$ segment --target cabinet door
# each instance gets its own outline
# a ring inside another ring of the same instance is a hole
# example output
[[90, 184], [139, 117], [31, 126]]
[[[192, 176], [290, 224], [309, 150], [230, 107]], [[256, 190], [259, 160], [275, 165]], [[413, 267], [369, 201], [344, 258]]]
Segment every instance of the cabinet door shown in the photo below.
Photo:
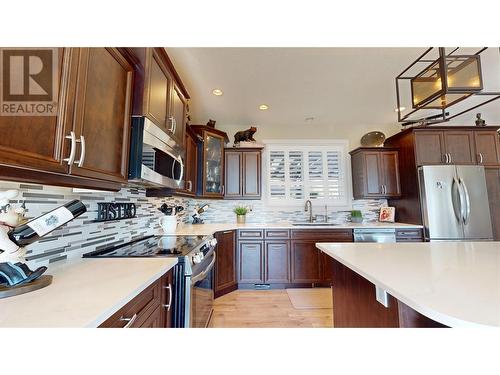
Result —
[[174, 126], [173, 131], [174, 138], [176, 138], [180, 143], [183, 140], [185, 131], [186, 117], [186, 100], [180, 91], [176, 84], [173, 85], [171, 107], [170, 114], [170, 118], [173, 122]]
[[496, 241], [500, 241], [500, 168], [485, 168], [485, 175], [487, 187], [489, 203], [491, 219], [492, 221], [493, 236]]
[[265, 241], [265, 283], [290, 283], [290, 252], [289, 241]]
[[236, 231], [230, 230], [232, 231], [216, 232], [217, 245], [216, 252], [217, 255], [216, 260], [215, 283], [215, 293], [218, 297], [218, 292], [226, 288], [231, 288], [237, 284], [236, 269], [236, 250], [235, 245]]
[[165, 328], [163, 327], [162, 326], [162, 320], [161, 309], [159, 305], [154, 311], [139, 327], [140, 328]]
[[398, 152], [396, 151], [385, 151], [380, 153], [380, 160], [381, 166], [380, 168], [383, 174], [384, 196], [391, 197], [396, 197], [401, 195], [399, 175]]
[[439, 131], [419, 131], [415, 133], [415, 148], [417, 165], [435, 165], [444, 164], [445, 160], [444, 155], [445, 152], [443, 136], [443, 132]]
[[225, 150], [225, 187], [224, 194], [225, 198], [241, 198], [242, 194], [242, 158], [243, 154], [238, 151], [231, 151]]
[[186, 142], [186, 147], [185, 168], [185, 172], [184, 176], [185, 184], [184, 184], [186, 192], [191, 194], [195, 194], [196, 190], [197, 166], [197, 144], [195, 140], [191, 135], [187, 134], [185, 135]]
[[500, 164], [500, 155], [499, 134], [495, 131], [475, 131], [474, 136], [476, 156], [476, 160], [477, 164], [486, 165], [496, 165]]
[[59, 48], [57, 55], [58, 68], [57, 73], [57, 79], [59, 90], [57, 97], [58, 110], [56, 115], [52, 116], [0, 116], [0, 163], [36, 169], [44, 171], [67, 173], [69, 168], [63, 160], [69, 153], [69, 149], [65, 149], [70, 143], [63, 137], [69, 134], [72, 129], [72, 120], [76, 75], [77, 62], [75, 57], [77, 49]]
[[126, 182], [128, 173], [128, 160], [131, 104], [133, 75], [133, 69], [117, 48], [81, 48], [80, 53], [74, 127], [76, 134], [80, 141], [76, 159], [70, 170], [71, 174], [112, 181]]
[[264, 283], [263, 259], [264, 259], [263, 241], [239, 241], [238, 246], [238, 281], [241, 283]]
[[471, 131], [457, 131], [447, 130], [443, 132], [444, 136], [445, 149], [448, 154], [450, 158], [449, 162], [452, 164], [475, 164], [474, 141], [474, 133]]
[[321, 278], [320, 271], [320, 251], [316, 248], [315, 243], [316, 241], [291, 241], [291, 279], [292, 283], [314, 283], [319, 282]]
[[366, 182], [366, 192], [368, 197], [372, 196], [376, 197], [382, 195], [382, 185], [383, 183], [380, 159], [380, 152], [365, 152], [364, 155], [365, 164]]
[[167, 70], [162, 62], [160, 57], [154, 49], [150, 49], [148, 59], [148, 65], [149, 65], [146, 90], [145, 111], [146, 115], [157, 125], [161, 128], [166, 131], [173, 128], [173, 123], [167, 119], [169, 103], [170, 93], [173, 81]]
[[243, 189], [242, 194], [244, 198], [253, 199], [257, 199], [261, 197], [261, 151], [248, 151], [242, 153], [242, 181]]
[[203, 187], [203, 195], [210, 197], [223, 197], [223, 178], [224, 158], [224, 141], [223, 137], [211, 133], [205, 132], [204, 141], [204, 146], [203, 150], [204, 154]]

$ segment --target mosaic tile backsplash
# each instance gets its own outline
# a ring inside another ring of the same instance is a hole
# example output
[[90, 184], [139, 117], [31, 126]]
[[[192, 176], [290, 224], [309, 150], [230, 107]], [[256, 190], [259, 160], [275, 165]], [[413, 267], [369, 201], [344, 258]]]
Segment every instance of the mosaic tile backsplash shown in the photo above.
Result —
[[[72, 258], [79, 258], [84, 253], [127, 242], [140, 237], [156, 233], [160, 230], [158, 219], [163, 215], [157, 208], [164, 203], [180, 205], [185, 207], [184, 211], [178, 215], [178, 222], [189, 222], [195, 206], [207, 203], [211, 206], [202, 216], [206, 223], [229, 223], [236, 222], [236, 217], [232, 210], [238, 204], [248, 205], [252, 206], [253, 211], [247, 215], [247, 223], [275, 223], [283, 221], [300, 222], [307, 221], [309, 216], [302, 208], [271, 208], [260, 200], [235, 201], [191, 199], [178, 197], [160, 198], [146, 198], [144, 189], [127, 188], [115, 193], [111, 192], [76, 192], [69, 188], [0, 181], [0, 189], [20, 189], [20, 195], [10, 204], [18, 204], [22, 201], [26, 201], [27, 217], [36, 217], [75, 199], [81, 200], [87, 206], [87, 212], [64, 226], [52, 232], [37, 242], [27, 246], [27, 264], [33, 267], [50, 264]], [[105, 222], [93, 222], [97, 217], [97, 202], [123, 202], [136, 203], [137, 213], [135, 218]], [[379, 207], [387, 205], [386, 200], [353, 200], [353, 209], [361, 210], [366, 221], [377, 221]], [[349, 220], [349, 211], [328, 210], [329, 222], [343, 223]], [[324, 215], [324, 206], [313, 208], [313, 214]]]
[[[26, 259], [29, 266], [34, 266], [46, 265], [63, 260], [78, 257], [87, 252], [130, 241], [136, 238], [153, 234], [160, 229], [158, 222], [159, 217], [163, 215], [157, 208], [163, 203], [178, 204], [187, 207], [188, 203], [186, 199], [178, 197], [166, 198], [150, 198], [145, 196], [145, 190], [130, 188], [115, 193], [111, 192], [94, 192], [76, 193], [70, 188], [26, 184], [0, 181], [0, 189], [19, 189], [20, 193], [17, 199], [10, 202], [12, 204], [19, 204], [23, 199], [26, 203], [26, 217], [36, 217], [68, 202], [75, 199], [81, 200], [87, 206], [87, 212], [64, 226], [55, 230], [35, 243], [28, 246]], [[136, 204], [137, 209], [136, 218], [104, 222], [93, 222], [97, 217], [97, 202], [127, 202]], [[178, 221], [187, 220], [185, 211], [178, 215]]]
[[[309, 220], [309, 212], [305, 212], [303, 207], [271, 207], [261, 200], [205, 200], [199, 199], [189, 201], [188, 211], [192, 211], [196, 205], [209, 204], [209, 209], [201, 215], [205, 223], [231, 223], [236, 222], [236, 216], [233, 212], [233, 208], [238, 205], [251, 206], [252, 212], [248, 213], [246, 219], [246, 223], [276, 223], [284, 221], [295, 222], [305, 222]], [[371, 222], [378, 221], [380, 207], [387, 206], [387, 200], [382, 199], [380, 200], [353, 200], [352, 205], [352, 209], [362, 211], [364, 222]], [[334, 223], [342, 224], [350, 221], [350, 211], [338, 211], [331, 207], [327, 209], [328, 215], [328, 221]], [[325, 209], [324, 205], [316, 206], [313, 201], [313, 216], [318, 215], [325, 215]]]

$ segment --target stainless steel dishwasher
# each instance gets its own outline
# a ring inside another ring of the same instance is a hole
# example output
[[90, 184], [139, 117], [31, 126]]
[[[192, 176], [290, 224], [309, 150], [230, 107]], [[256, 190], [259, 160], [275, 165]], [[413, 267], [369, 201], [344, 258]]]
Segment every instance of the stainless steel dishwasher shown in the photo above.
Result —
[[363, 242], [386, 243], [396, 243], [396, 230], [393, 228], [373, 228], [371, 229], [354, 229], [354, 242]]

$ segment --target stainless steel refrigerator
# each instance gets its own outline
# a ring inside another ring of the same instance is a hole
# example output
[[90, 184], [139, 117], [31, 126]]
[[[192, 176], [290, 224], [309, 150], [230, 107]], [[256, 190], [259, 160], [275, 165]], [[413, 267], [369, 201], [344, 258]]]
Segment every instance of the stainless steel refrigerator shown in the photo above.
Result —
[[454, 165], [445, 165], [441, 166], [427, 166], [419, 167], [419, 185], [425, 236], [427, 240], [493, 240], [493, 236], [486, 184], [484, 167], [480, 166]]

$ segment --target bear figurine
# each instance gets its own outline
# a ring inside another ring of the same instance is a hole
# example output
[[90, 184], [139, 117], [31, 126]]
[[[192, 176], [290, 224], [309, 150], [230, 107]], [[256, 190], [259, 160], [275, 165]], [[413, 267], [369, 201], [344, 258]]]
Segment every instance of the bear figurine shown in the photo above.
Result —
[[234, 144], [238, 144], [242, 141], [247, 141], [256, 142], [256, 141], [253, 137], [253, 136], [257, 130], [257, 128], [253, 126], [246, 130], [237, 132], [234, 136]]

